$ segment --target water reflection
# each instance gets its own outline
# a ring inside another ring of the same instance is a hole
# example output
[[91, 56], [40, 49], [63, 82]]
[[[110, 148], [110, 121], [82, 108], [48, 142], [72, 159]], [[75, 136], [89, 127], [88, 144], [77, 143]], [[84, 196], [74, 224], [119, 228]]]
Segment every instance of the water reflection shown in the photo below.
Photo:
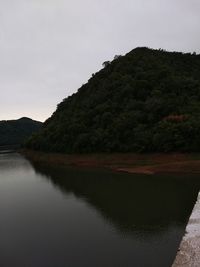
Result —
[[4, 151], [2, 152], [0, 149], [0, 170], [1, 174], [3, 172], [13, 171], [11, 172], [19, 171], [20, 169], [24, 171], [24, 170], [29, 171], [32, 169], [30, 164], [29, 161], [26, 160], [19, 156], [19, 154], [10, 150], [9, 151], [8, 153]]
[[151, 234], [155, 231], [165, 231], [167, 226], [175, 224], [182, 225], [186, 223], [195, 202], [199, 190], [198, 181], [195, 177], [182, 177], [181, 179], [176, 177], [160, 176], [133, 175], [121, 173], [116, 173], [100, 170], [89, 170], [82, 168], [66, 168], [46, 167], [38, 164], [34, 166], [35, 170], [46, 177], [64, 193], [67, 194], [72, 193], [79, 198], [83, 199], [102, 214], [104, 218], [111, 222], [122, 232], [148, 231], [146, 233]]
[[27, 266], [32, 267], [113, 267], [170, 267], [174, 258], [187, 221], [198, 193], [199, 187], [198, 177], [180, 177], [130, 175], [122, 173], [116, 173], [103, 170], [88, 170], [84, 168], [66, 168], [46, 166], [30, 163], [18, 154], [5, 154], [0, 156], [0, 266], [9, 267]]

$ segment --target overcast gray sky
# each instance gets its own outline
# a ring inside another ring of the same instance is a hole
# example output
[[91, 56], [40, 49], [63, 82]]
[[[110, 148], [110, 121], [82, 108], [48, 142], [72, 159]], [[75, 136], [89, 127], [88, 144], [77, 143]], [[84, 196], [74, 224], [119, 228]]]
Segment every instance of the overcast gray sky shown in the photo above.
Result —
[[42, 121], [49, 117], [56, 108], [57, 104], [64, 98], [76, 91], [82, 84], [86, 83], [91, 74], [100, 69], [104, 61], [113, 59], [115, 54], [124, 54], [139, 46], [147, 46], [153, 48], [163, 48], [169, 50], [196, 52], [200, 53], [200, 0], [194, 0], [72, 0], [0, 0], [0, 90], [1, 94], [0, 101], [0, 119], [13, 119], [25, 116]]

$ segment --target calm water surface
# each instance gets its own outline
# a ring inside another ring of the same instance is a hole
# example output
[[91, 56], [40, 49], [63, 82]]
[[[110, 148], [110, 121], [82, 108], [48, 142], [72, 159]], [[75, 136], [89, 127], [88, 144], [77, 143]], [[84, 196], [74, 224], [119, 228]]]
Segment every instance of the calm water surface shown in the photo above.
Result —
[[184, 232], [184, 228], [197, 197], [199, 186], [198, 179], [193, 177], [144, 176], [140, 175], [131, 175], [100, 170], [91, 170], [70, 168], [65, 169], [48, 166], [42, 166], [33, 165], [17, 153], [7, 154], [0, 154], [0, 267], [116, 267], [169, 267], [172, 263], [181, 238]]

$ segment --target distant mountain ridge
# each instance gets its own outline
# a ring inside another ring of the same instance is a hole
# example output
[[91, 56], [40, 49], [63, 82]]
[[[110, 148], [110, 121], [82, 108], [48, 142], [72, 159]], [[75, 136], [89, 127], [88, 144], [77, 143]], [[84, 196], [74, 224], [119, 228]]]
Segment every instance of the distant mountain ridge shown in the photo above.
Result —
[[42, 122], [36, 121], [26, 117], [22, 117], [22, 118], [15, 120], [4, 120], [0, 121], [0, 146], [7, 146], [20, 145], [29, 137], [34, 133], [38, 131], [42, 126]]
[[200, 151], [200, 56], [195, 53], [168, 52], [161, 49], [157, 50], [151, 49], [144, 47], [140, 47], [135, 49], [123, 56], [115, 56], [111, 62], [107, 61], [103, 63], [104, 68], [92, 76], [87, 83], [82, 86], [76, 93], [66, 98], [58, 105], [57, 109], [53, 114], [44, 124], [43, 129], [29, 140], [26, 147], [37, 150], [67, 153], [125, 152], [139, 152]]

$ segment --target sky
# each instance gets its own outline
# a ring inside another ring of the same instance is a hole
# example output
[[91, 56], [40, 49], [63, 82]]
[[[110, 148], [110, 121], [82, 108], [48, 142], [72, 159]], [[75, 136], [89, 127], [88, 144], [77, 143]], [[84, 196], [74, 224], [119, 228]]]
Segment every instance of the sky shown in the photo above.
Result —
[[16, 119], [24, 116], [44, 122], [56, 109], [57, 104], [65, 98], [78, 90], [81, 85], [87, 82], [91, 75], [101, 69], [104, 61], [111, 60], [117, 55], [123, 55], [136, 47], [143, 46], [166, 49], [170, 51], [193, 52], [200, 53], [200, 0], [194, 0], [72, 0], [0, 0], [0, 120]]

